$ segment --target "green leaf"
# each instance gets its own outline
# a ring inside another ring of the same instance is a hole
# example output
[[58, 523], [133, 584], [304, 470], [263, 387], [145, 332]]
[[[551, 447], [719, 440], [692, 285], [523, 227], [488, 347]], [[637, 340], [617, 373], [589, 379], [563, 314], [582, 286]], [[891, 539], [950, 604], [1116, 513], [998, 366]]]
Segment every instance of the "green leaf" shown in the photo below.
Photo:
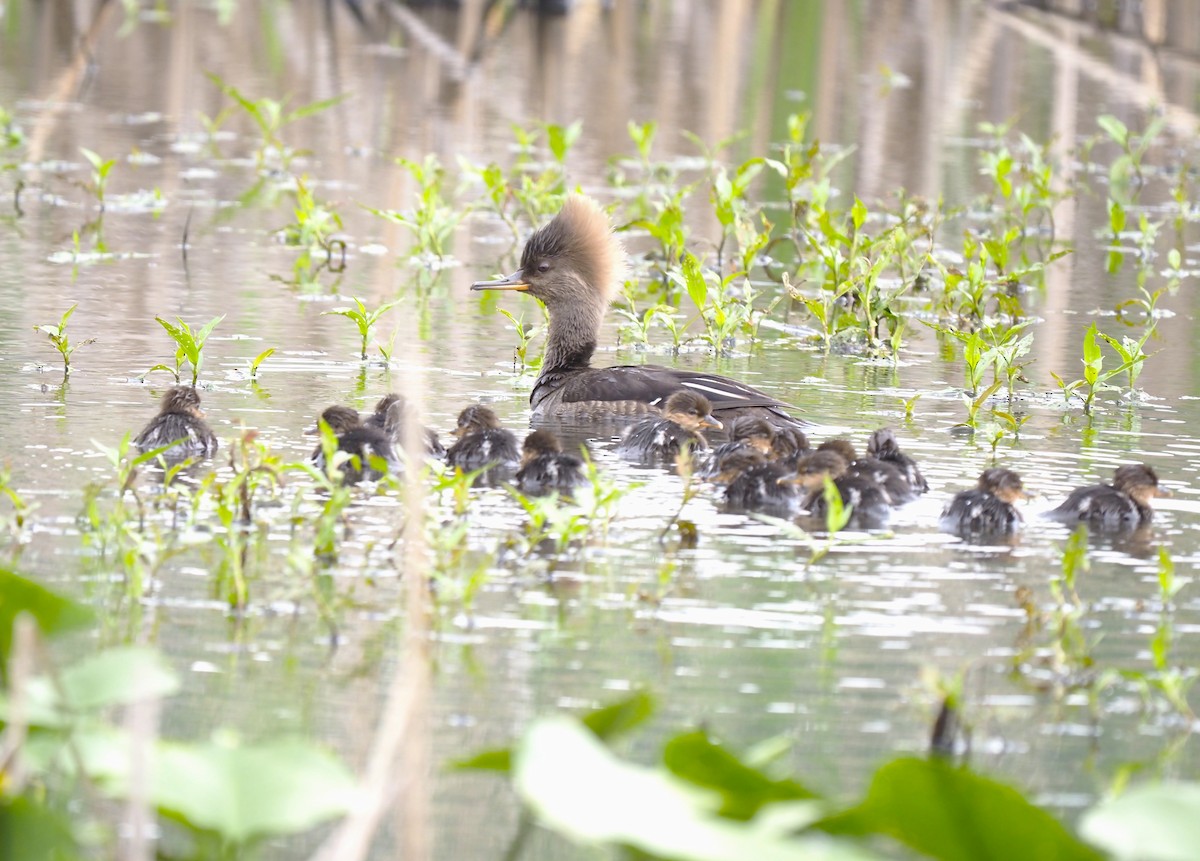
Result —
[[274, 354], [276, 350], [272, 347], [265, 350], [256, 356], [251, 363], [250, 368], [250, 372], [252, 377], [256, 376], [258, 369], [262, 362]]
[[24, 612], [30, 614], [43, 634], [51, 635], [89, 624], [94, 618], [89, 610], [21, 576], [6, 568], [0, 567], [0, 678], [4, 677], [12, 641], [13, 625], [17, 615]]
[[0, 858], [16, 861], [72, 861], [79, 858], [69, 822], [61, 815], [44, 807], [25, 797], [0, 800]]
[[1195, 858], [1200, 841], [1200, 784], [1193, 782], [1165, 781], [1160, 783], [1136, 787], [1117, 799], [1100, 803], [1085, 814], [1080, 821], [1079, 832], [1083, 838], [1105, 850], [1118, 859], [1136, 859], [1140, 861], [1190, 861]]
[[901, 758], [885, 764], [875, 774], [865, 800], [857, 807], [819, 822], [817, 826], [833, 834], [862, 836], [887, 834], [922, 854], [943, 861], [1068, 861], [1100, 861], [1102, 856], [1073, 837], [1059, 821], [1024, 798], [1016, 789], [936, 759]]
[[311, 103], [298, 108], [287, 114], [283, 119], [283, 123], [287, 124], [299, 119], [307, 117], [325, 110], [338, 104], [347, 98], [349, 94], [342, 94], [331, 98]]
[[66, 702], [73, 709], [93, 709], [174, 695], [180, 688], [179, 679], [162, 654], [152, 648], [129, 646], [112, 648], [85, 658], [62, 671], [62, 687]]
[[656, 857], [688, 861], [845, 861], [876, 857], [850, 843], [790, 836], [791, 829], [811, 815], [813, 802], [773, 806], [781, 815], [776, 819], [765, 815], [750, 824], [717, 818], [710, 813], [711, 794], [679, 782], [669, 774], [621, 762], [579, 722], [562, 716], [534, 721], [520, 745], [514, 761], [514, 780], [518, 793], [543, 824], [580, 843], [627, 846]]
[[357, 799], [354, 780], [343, 764], [330, 755], [300, 740], [283, 740], [250, 747], [218, 743], [199, 745], [163, 744], [154, 763], [151, 792], [152, 803], [197, 828], [213, 831], [232, 842], [241, 843], [258, 836], [296, 833], [349, 811]]
[[512, 748], [500, 748], [482, 752], [466, 759], [452, 761], [451, 768], [457, 770], [474, 770], [499, 772], [508, 774], [511, 770], [512, 758]]
[[1181, 254], [1178, 248], [1171, 248], [1168, 253], [1168, 264], [1172, 270], [1179, 270], [1182, 266], [1182, 259]]
[[1124, 123], [1110, 113], [1097, 117], [1097, 123], [1108, 135], [1113, 141], [1124, 147], [1127, 143], [1128, 139], [1128, 130]]
[[683, 278], [689, 296], [698, 309], [702, 311], [707, 303], [708, 286], [697, 258], [689, 252], [685, 252], [682, 261]]
[[603, 741], [609, 741], [635, 728], [643, 723], [653, 714], [655, 707], [654, 699], [646, 692], [638, 692], [627, 698], [607, 706], [595, 710], [581, 717], [584, 725]]
[[724, 816], [739, 820], [749, 820], [765, 805], [773, 802], [812, 799], [817, 797], [797, 782], [790, 780], [776, 780], [745, 764], [736, 756], [710, 739], [704, 731], [699, 730], [677, 736], [668, 741], [664, 749], [663, 762], [667, 769], [678, 777], [697, 786], [718, 791], [724, 800], [719, 812]]

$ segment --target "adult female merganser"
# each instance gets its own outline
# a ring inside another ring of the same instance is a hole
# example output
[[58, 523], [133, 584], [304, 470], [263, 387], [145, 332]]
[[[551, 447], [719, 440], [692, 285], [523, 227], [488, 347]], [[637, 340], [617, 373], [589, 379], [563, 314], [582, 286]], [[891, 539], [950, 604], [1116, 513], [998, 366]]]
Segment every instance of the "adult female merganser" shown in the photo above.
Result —
[[561, 444], [554, 434], [545, 430], [536, 430], [527, 435], [523, 443], [521, 465], [515, 477], [517, 488], [526, 495], [540, 495], [556, 492], [569, 495], [574, 488], [586, 483], [583, 460], [575, 455], [563, 453]]
[[667, 400], [662, 415], [648, 415], [627, 427], [618, 447], [618, 454], [626, 458], [637, 460], [674, 459], [686, 445], [694, 452], [709, 447], [702, 431], [707, 428], [722, 428], [722, 423], [712, 417], [712, 406], [705, 396], [686, 390], [673, 393]]
[[1012, 470], [1001, 468], [989, 468], [982, 473], [975, 488], [959, 492], [945, 507], [940, 517], [939, 528], [943, 531], [966, 537], [982, 535], [1009, 535], [1016, 531], [1022, 522], [1022, 516], [1014, 506], [1014, 502], [1028, 497], [1019, 475]]
[[708, 397], [716, 417], [725, 422], [740, 414], [758, 415], [777, 425], [799, 425], [781, 401], [735, 380], [701, 372], [650, 365], [592, 368], [590, 364], [604, 315], [622, 279], [624, 250], [612, 231], [608, 215], [591, 199], [577, 195], [569, 197], [556, 217], [533, 234], [523, 249], [520, 269], [504, 279], [474, 282], [472, 290], [510, 290], [527, 292], [544, 303], [550, 317], [548, 339], [541, 372], [530, 395], [533, 421], [550, 418], [585, 421], [620, 420], [658, 411], [675, 391], [690, 391]]
[[1159, 488], [1157, 475], [1152, 468], [1144, 464], [1132, 464], [1116, 468], [1112, 485], [1101, 484], [1076, 488], [1061, 505], [1047, 514], [1048, 518], [1071, 525], [1085, 523], [1096, 530], [1108, 532], [1124, 531], [1147, 525], [1154, 516], [1149, 501], [1155, 497], [1171, 496], [1168, 491]]
[[[357, 410], [343, 406], [331, 406], [323, 411], [320, 417], [337, 437], [337, 450], [349, 456], [339, 463], [343, 484], [356, 484], [363, 480], [377, 481], [390, 471], [399, 470], [399, 462], [388, 435], [378, 428], [365, 426]], [[319, 444], [310, 457], [318, 469], [324, 472], [327, 467], [324, 448]], [[383, 461], [382, 469], [377, 461]]]
[[214, 454], [218, 448], [217, 438], [204, 419], [204, 414], [200, 407], [200, 398], [196, 388], [189, 386], [176, 386], [167, 390], [162, 397], [159, 414], [138, 434], [133, 443], [143, 452], [159, 448], [174, 442], [173, 446], [164, 453], [166, 458], [205, 457]]
[[447, 461], [450, 466], [457, 467], [466, 472], [488, 467], [490, 472], [494, 469], [509, 470], [516, 466], [519, 459], [516, 438], [511, 432], [503, 428], [493, 410], [483, 405], [473, 405], [464, 409], [458, 416], [456, 429], [452, 433], [458, 440], [447, 450]]

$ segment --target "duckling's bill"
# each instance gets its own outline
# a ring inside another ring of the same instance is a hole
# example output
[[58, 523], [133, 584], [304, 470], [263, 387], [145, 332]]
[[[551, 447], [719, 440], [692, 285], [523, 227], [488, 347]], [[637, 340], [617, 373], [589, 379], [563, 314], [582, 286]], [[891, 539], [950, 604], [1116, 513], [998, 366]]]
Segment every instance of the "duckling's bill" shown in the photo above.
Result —
[[485, 290], [498, 290], [529, 291], [530, 285], [525, 279], [523, 270], [518, 270], [512, 274], [502, 279], [479, 281], [474, 282], [471, 286], [472, 291]]

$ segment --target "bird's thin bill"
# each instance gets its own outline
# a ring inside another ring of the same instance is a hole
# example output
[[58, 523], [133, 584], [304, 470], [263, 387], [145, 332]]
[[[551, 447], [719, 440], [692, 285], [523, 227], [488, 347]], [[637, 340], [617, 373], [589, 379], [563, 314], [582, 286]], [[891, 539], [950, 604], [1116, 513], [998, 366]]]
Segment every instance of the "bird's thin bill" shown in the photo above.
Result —
[[526, 291], [531, 287], [524, 278], [523, 271], [519, 270], [507, 277], [495, 280], [474, 282], [471, 286], [471, 290], [503, 290]]

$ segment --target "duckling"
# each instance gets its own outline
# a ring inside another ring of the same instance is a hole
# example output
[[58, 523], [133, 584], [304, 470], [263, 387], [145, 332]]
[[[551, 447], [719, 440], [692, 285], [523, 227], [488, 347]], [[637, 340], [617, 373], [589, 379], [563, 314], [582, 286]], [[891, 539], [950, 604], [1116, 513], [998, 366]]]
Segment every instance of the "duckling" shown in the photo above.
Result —
[[628, 459], [643, 461], [658, 459], [673, 460], [685, 444], [690, 445], [692, 451], [708, 449], [707, 441], [702, 432], [706, 428], [721, 428], [722, 424], [712, 416], [712, 405], [705, 396], [689, 391], [678, 391], [668, 398], [661, 416], [647, 416], [625, 429], [617, 453]]
[[1012, 470], [1001, 468], [990, 468], [982, 472], [975, 488], [959, 492], [945, 507], [940, 518], [939, 527], [942, 531], [959, 535], [965, 538], [982, 535], [1010, 535], [1020, 528], [1022, 517], [1014, 505], [1017, 500], [1028, 498], [1019, 475]]
[[[349, 407], [334, 405], [321, 412], [321, 418], [337, 437], [337, 450], [350, 456], [340, 462], [339, 467], [344, 485], [356, 484], [363, 480], [376, 481], [382, 478], [387, 472], [399, 470], [400, 464], [389, 438], [381, 429], [364, 425], [358, 411]], [[323, 445], [317, 445], [310, 458], [317, 468], [323, 472], [327, 469]], [[377, 463], [371, 463], [377, 459], [385, 463], [384, 469], [380, 469]], [[316, 433], [316, 429], [310, 429], [309, 433]]]
[[891, 500], [885, 490], [869, 478], [851, 471], [850, 465], [842, 454], [832, 448], [818, 447], [817, 451], [801, 459], [797, 465], [797, 474], [792, 480], [804, 488], [805, 493], [800, 505], [813, 516], [823, 522], [827, 512], [824, 494], [824, 478], [830, 477], [838, 491], [845, 506], [851, 508], [852, 512], [847, 525], [856, 528], [878, 528], [886, 524], [890, 512]]
[[767, 460], [763, 453], [752, 448], [726, 452], [719, 460], [715, 482], [726, 485], [724, 496], [726, 509], [733, 511], [757, 511], [779, 517], [792, 517], [800, 510], [801, 491], [791, 471], [779, 463]]
[[894, 463], [871, 457], [859, 459], [852, 444], [844, 439], [833, 439], [822, 442], [816, 451], [834, 451], [847, 462], [847, 475], [858, 476], [882, 490], [891, 505], [900, 505], [911, 501], [917, 497], [902, 469]]
[[866, 450], [868, 457], [893, 464], [900, 469], [913, 494], [918, 495], [928, 492], [928, 484], [914, 459], [901, 450], [892, 429], [884, 427], [874, 431], [868, 441]]
[[738, 381], [708, 373], [650, 365], [591, 368], [591, 361], [606, 310], [621, 284], [625, 253], [604, 210], [589, 197], [570, 195], [557, 216], [534, 233], [523, 248], [520, 269], [506, 278], [472, 283], [471, 290], [509, 290], [529, 293], [545, 305], [550, 321], [542, 369], [530, 395], [533, 422], [554, 418], [582, 421], [627, 420], [655, 412], [674, 392], [691, 390], [708, 396], [717, 419], [728, 421], [741, 414], [757, 415], [777, 426], [801, 426], [781, 401]]
[[204, 414], [200, 407], [200, 397], [196, 389], [190, 386], [176, 386], [167, 390], [162, 397], [158, 415], [135, 437], [134, 444], [143, 452], [159, 448], [174, 442], [173, 446], [163, 453], [166, 458], [179, 459], [187, 457], [205, 457], [215, 454], [218, 448], [217, 438], [204, 419]]
[[[374, 408], [374, 412], [363, 421], [364, 425], [382, 430], [389, 438], [397, 452], [403, 448], [404, 427], [410, 411], [407, 401], [400, 394], [390, 393], [378, 401]], [[436, 431], [425, 426], [421, 430], [426, 452], [430, 456], [440, 458], [445, 456], [446, 451], [439, 439]]]
[[1150, 501], [1155, 497], [1167, 497], [1171, 494], [1158, 486], [1158, 478], [1154, 470], [1146, 464], [1128, 464], [1116, 469], [1112, 485], [1100, 484], [1074, 489], [1062, 504], [1047, 514], [1048, 518], [1071, 525], [1086, 523], [1095, 530], [1106, 532], [1117, 532], [1129, 530], [1149, 524], [1154, 516]]
[[762, 455], [764, 459], [773, 459], [775, 455], [774, 441], [778, 435], [775, 429], [763, 419], [752, 416], [738, 416], [730, 424], [728, 430], [730, 440], [713, 447], [709, 458], [697, 473], [703, 478], [713, 478], [720, 472], [723, 459], [734, 453], [747, 453], [756, 452]]
[[451, 433], [458, 439], [447, 451], [447, 463], [468, 473], [489, 466], [489, 473], [494, 469], [505, 471], [514, 468], [519, 460], [516, 438], [511, 432], [503, 428], [493, 410], [483, 405], [473, 405], [464, 409], [458, 416], [456, 429]]
[[587, 482], [581, 458], [563, 452], [561, 444], [554, 434], [545, 430], [538, 430], [530, 433], [523, 442], [521, 465], [515, 477], [518, 490], [527, 495], [541, 495], [556, 492], [569, 495], [574, 488]]

